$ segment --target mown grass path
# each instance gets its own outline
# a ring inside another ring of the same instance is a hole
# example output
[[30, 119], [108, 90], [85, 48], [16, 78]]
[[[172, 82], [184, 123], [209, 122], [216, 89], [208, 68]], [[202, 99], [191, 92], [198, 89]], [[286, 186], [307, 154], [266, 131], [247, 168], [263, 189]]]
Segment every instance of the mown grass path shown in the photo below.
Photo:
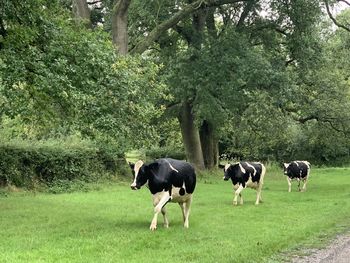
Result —
[[244, 206], [232, 207], [232, 183], [222, 181], [222, 175], [199, 180], [195, 193], [190, 220], [190, 229], [183, 229], [180, 209], [177, 204], [167, 204], [170, 228], [162, 228], [162, 219], [160, 215], [158, 229], [154, 232], [148, 231], [153, 212], [150, 193], [144, 188], [137, 192], [131, 191], [127, 183], [104, 187], [101, 191], [55, 195], [43, 194], [11, 194], [7, 197], [0, 197], [0, 262], [190, 262], [248, 262], [281, 261], [281, 252], [292, 249], [299, 249], [311, 244], [317, 244], [336, 231], [350, 226], [350, 169], [339, 168], [335, 169], [313, 169], [307, 191], [303, 193], [297, 192], [295, 183], [292, 192], [288, 194], [286, 181], [282, 173], [267, 172], [263, 193], [264, 204], [254, 206], [255, 191], [249, 189], [243, 190]]

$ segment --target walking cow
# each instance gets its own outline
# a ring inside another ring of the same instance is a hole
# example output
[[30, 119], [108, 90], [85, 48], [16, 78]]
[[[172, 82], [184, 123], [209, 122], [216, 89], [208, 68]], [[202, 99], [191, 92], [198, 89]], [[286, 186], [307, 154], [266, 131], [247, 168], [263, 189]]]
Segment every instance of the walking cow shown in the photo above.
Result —
[[256, 162], [241, 162], [234, 164], [228, 164], [224, 166], [224, 181], [231, 179], [235, 192], [233, 201], [233, 205], [237, 205], [238, 196], [240, 196], [240, 204], [243, 205], [243, 199], [241, 193], [243, 189], [247, 187], [251, 188], [256, 189], [257, 195], [255, 204], [257, 205], [262, 202], [261, 191], [262, 189], [264, 176], [266, 172], [266, 168], [262, 163]]
[[[306, 185], [309, 177], [310, 171], [310, 163], [307, 161], [295, 161], [288, 163], [284, 163], [284, 174], [287, 175], [288, 188], [288, 192], [291, 192], [291, 185], [292, 180], [297, 180], [298, 182], [298, 187], [299, 191], [305, 191], [306, 189]], [[303, 181], [303, 185], [302, 189], [300, 189], [300, 185], [301, 181]]]
[[196, 185], [196, 176], [195, 171], [191, 164], [186, 162], [169, 158], [162, 158], [148, 164], [145, 164], [140, 160], [133, 164], [129, 163], [133, 173], [133, 182], [130, 189], [135, 190], [140, 189], [148, 181], [148, 187], [153, 196], [154, 214], [150, 227], [153, 232], [157, 227], [157, 218], [160, 211], [163, 215], [164, 219], [164, 225], [167, 229], [169, 225], [166, 213], [165, 205], [169, 202], [178, 202], [182, 210], [184, 225], [185, 229], [189, 227], [189, 220], [190, 208], [192, 200], [192, 195]]

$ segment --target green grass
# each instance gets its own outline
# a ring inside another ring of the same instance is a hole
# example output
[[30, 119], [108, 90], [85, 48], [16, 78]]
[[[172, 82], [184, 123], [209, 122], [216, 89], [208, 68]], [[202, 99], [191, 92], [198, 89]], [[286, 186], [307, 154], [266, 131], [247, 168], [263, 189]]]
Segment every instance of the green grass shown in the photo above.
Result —
[[246, 188], [243, 192], [245, 202], [243, 206], [232, 207], [232, 184], [221, 180], [222, 175], [204, 177], [199, 181], [194, 197], [190, 219], [190, 229], [182, 228], [180, 207], [176, 204], [167, 204], [170, 229], [162, 228], [162, 219], [160, 215], [158, 229], [154, 232], [148, 231], [153, 212], [150, 193], [144, 188], [137, 192], [130, 190], [128, 184], [117, 184], [113, 186], [105, 186], [101, 190], [85, 193], [80, 192], [56, 195], [45, 194], [15, 193], [0, 196], [0, 262], [191, 262], [280, 262], [283, 258], [284, 252], [312, 245], [318, 245], [338, 231], [349, 227], [350, 209], [350, 169], [313, 169], [307, 191], [303, 193], [296, 192], [296, 183], [293, 184], [293, 192], [289, 193], [286, 180], [281, 172], [271, 171], [267, 173], [263, 193], [264, 203], [258, 206], [254, 205], [256, 191]]

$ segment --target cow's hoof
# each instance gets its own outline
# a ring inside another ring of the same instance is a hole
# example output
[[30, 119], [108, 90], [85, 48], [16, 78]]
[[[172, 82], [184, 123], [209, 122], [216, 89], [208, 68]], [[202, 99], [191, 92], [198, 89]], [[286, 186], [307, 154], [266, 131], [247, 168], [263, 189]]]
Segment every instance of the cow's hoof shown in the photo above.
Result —
[[157, 228], [157, 226], [152, 224], [151, 223], [150, 229], [151, 231], [155, 231]]
[[233, 206], [237, 206], [237, 202], [233, 202]]
[[164, 228], [169, 228], [169, 225], [168, 224], [164, 224]]

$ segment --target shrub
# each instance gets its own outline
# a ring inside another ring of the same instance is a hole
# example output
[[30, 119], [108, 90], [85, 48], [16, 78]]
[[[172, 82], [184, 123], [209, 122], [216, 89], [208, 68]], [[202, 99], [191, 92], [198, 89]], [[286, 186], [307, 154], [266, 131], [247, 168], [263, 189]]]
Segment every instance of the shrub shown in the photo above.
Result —
[[183, 149], [175, 149], [171, 147], [160, 147], [158, 148], [153, 148], [146, 150], [146, 153], [147, 159], [154, 159], [163, 158], [167, 157], [182, 160], [186, 160], [186, 155]]
[[0, 184], [5, 185], [13, 185], [19, 187], [34, 188], [38, 185], [55, 186], [55, 187], [64, 185], [74, 181], [85, 182], [95, 182], [104, 179], [111, 179], [119, 175], [125, 174], [126, 168], [126, 164], [125, 159], [117, 155], [113, 155], [108, 151], [104, 151], [104, 149], [93, 147], [93, 145], [76, 145], [72, 146], [24, 141], [15, 141], [17, 142], [0, 143]]

